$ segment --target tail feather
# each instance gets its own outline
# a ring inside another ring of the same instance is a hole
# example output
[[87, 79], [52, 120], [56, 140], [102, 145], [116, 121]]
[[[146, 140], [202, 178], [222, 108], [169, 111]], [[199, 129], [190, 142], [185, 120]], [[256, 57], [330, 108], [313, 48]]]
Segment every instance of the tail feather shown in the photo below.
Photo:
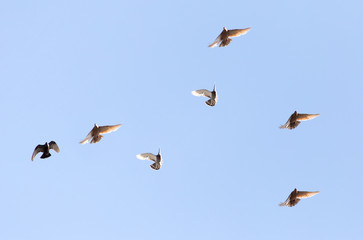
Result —
[[161, 168], [161, 164], [159, 163], [154, 163], [150, 165], [151, 168], [155, 170], [159, 170]]
[[93, 144], [91, 143], [96, 143], [100, 141], [103, 137], [102, 135], [97, 135], [99, 136], [94, 137], [90, 143]]
[[215, 106], [215, 101], [212, 101], [212, 99], [210, 99], [204, 103], [208, 104], [207, 105], [211, 106]]
[[44, 152], [40, 158], [42, 158], [42, 159], [50, 157], [52, 155], [48, 152]]

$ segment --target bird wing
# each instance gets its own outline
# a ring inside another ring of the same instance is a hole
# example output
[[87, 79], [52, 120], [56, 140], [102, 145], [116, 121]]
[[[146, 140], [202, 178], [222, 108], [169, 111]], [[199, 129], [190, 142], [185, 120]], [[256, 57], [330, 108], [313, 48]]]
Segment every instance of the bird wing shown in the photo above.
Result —
[[307, 191], [298, 191], [297, 196], [297, 198], [308, 198], [313, 196], [319, 193], [320, 191], [309, 192]]
[[211, 48], [216, 47], [219, 43], [220, 42], [222, 41], [221, 34], [216, 38], [216, 40], [208, 46]]
[[156, 161], [156, 155], [155, 155], [151, 153], [142, 153], [144, 154], [140, 154], [136, 155], [137, 158], [141, 160], [149, 160]]
[[32, 155], [31, 161], [32, 160], [33, 161], [35, 157], [39, 152], [43, 152], [44, 150], [44, 146], [42, 145], [37, 145], [37, 146], [34, 151]]
[[103, 126], [99, 127], [99, 130], [100, 134], [104, 134], [109, 133], [115, 131], [121, 127], [121, 124], [117, 124], [119, 125]]
[[85, 144], [89, 142], [93, 136], [93, 128], [86, 137], [86, 138], [79, 143], [84, 144]]
[[321, 114], [298, 114], [297, 116], [297, 120], [300, 121], [305, 121], [313, 119], [320, 115]]
[[192, 94], [195, 96], [203, 96], [211, 98], [212, 94], [211, 92], [205, 89], [202, 89], [198, 90], [192, 91]]
[[278, 205], [281, 206], [285, 206], [286, 205], [287, 206], [290, 200], [291, 194], [291, 192], [288, 197], [285, 201], [286, 202], [284, 202]]
[[56, 142], [52, 141], [49, 143], [49, 148], [52, 149], [58, 153], [59, 153], [60, 150], [59, 149], [58, 144], [57, 146]]
[[245, 35], [250, 29], [250, 26], [249, 28], [241, 29], [237, 29], [229, 30], [227, 31], [228, 37], [237, 37], [241, 35]]

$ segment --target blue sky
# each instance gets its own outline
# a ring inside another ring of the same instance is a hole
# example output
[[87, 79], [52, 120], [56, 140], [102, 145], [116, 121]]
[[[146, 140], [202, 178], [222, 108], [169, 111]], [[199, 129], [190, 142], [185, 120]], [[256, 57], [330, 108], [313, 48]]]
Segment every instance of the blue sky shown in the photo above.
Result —
[[[130, 239], [302, 239], [361, 239], [363, 235], [362, 151], [363, 85], [362, 58], [363, 52], [362, 1], [229, 1], [187, 1], [169, 1], [2, 1], [0, 9], [0, 60], [2, 135], [0, 141], [3, 151], [0, 163], [1, 210], [0, 219], [0, 239]], [[97, 144], [79, 145], [80, 141], [88, 134], [94, 123], [103, 125], [123, 123], [118, 131], [107, 135]], [[236, 39], [226, 48], [207, 48], [225, 26], [229, 29], [251, 27], [251, 31]], [[321, 190], [320, 194], [302, 201], [294, 208], [278, 207], [295, 187], [301, 190]], [[278, 129], [295, 110], [304, 113], [321, 113], [318, 118], [304, 123], [292, 131]], [[35, 146], [51, 140], [58, 142], [61, 152], [47, 159], [30, 159]], [[190, 91], [203, 88], [212, 89], [215, 82], [220, 99], [214, 108], [204, 105], [205, 99], [192, 96]], [[160, 145], [165, 163], [159, 171], [153, 171], [149, 166], [151, 162], [138, 160], [135, 155], [145, 152], [157, 152]]]

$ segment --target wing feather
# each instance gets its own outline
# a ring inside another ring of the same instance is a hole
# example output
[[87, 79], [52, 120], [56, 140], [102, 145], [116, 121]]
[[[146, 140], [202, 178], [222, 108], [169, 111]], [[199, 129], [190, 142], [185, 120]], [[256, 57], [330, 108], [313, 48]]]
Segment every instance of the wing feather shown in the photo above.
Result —
[[100, 134], [105, 134], [115, 131], [120, 128], [122, 124], [119, 124], [117, 125], [103, 126], [99, 127], [99, 130]]
[[297, 120], [300, 121], [305, 121], [313, 119], [320, 115], [321, 114], [298, 114], [297, 116]]
[[237, 29], [229, 30], [227, 31], [228, 37], [237, 37], [243, 35], [244, 35], [250, 30], [250, 26], [249, 28], [241, 29]]
[[44, 150], [44, 145], [36, 145], [38, 146], [34, 149], [31, 160], [33, 161], [35, 157], [39, 152], [43, 152]]
[[220, 42], [222, 41], [221, 36], [222, 35], [219, 35], [214, 42], [209, 45], [210, 48], [212, 48], [216, 47], [219, 43]]
[[308, 192], [310, 191], [298, 191], [297, 196], [297, 198], [308, 198], [313, 196], [319, 193], [321, 191]]
[[93, 136], [93, 130], [91, 130], [91, 133], [90, 131], [88, 135], [87, 135], [85, 139], [80, 142], [81, 144], [85, 144], [89, 142]]
[[57, 146], [56, 142], [52, 141], [49, 143], [49, 148], [52, 149], [58, 153], [59, 153], [60, 150], [59, 149], [58, 144]]
[[192, 91], [192, 94], [195, 96], [203, 96], [211, 98], [212, 94], [211, 92], [205, 89], [202, 89], [198, 90]]
[[142, 153], [144, 154], [140, 154], [136, 155], [137, 158], [141, 160], [147, 160], [156, 161], [156, 155], [155, 155], [151, 153]]

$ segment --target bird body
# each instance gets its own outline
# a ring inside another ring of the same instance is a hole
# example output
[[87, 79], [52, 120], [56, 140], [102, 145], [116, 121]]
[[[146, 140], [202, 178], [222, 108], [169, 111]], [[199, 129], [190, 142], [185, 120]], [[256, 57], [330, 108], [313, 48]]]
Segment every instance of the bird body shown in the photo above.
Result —
[[308, 198], [313, 196], [319, 193], [321, 191], [315, 191], [311, 192], [307, 191], [297, 191], [296, 187], [290, 194], [286, 201], [278, 205], [281, 206], [285, 206], [292, 207], [296, 205], [300, 200], [302, 198]]
[[93, 128], [86, 137], [86, 138], [79, 143], [84, 144], [85, 144], [89, 142], [91, 140], [90, 144], [99, 142], [103, 137], [101, 134], [104, 134], [109, 133], [115, 131], [120, 128], [121, 124], [108, 126], [99, 126], [96, 124], [95, 123]]
[[155, 170], [159, 170], [161, 167], [163, 163], [161, 152], [161, 150], [159, 147], [159, 151], [157, 155], [155, 155], [151, 153], [145, 153], [136, 155], [137, 158], [141, 160], [150, 160], [155, 162], [149, 166]]
[[250, 30], [250, 26], [249, 28], [241, 29], [226, 30], [225, 26], [223, 30], [213, 43], [208, 46], [211, 48], [215, 47], [220, 43], [219, 47], [224, 47], [228, 45], [232, 41], [231, 37], [237, 37], [243, 35], [244, 35]]
[[34, 149], [31, 160], [33, 161], [35, 157], [39, 152], [43, 152], [43, 153], [40, 158], [42, 159], [50, 157], [51, 155], [49, 151], [51, 149], [59, 153], [60, 150], [59, 149], [58, 145], [53, 141], [49, 142], [47, 142], [43, 145], [36, 145], [38, 146]]
[[313, 119], [320, 115], [321, 114], [300, 114], [295, 111], [290, 117], [286, 123], [285, 124], [280, 126], [280, 129], [282, 129], [286, 128], [291, 130], [297, 127], [301, 122], [301, 121], [305, 121]]
[[202, 96], [210, 98], [210, 99], [205, 102], [207, 105], [211, 106], [215, 106], [218, 100], [218, 97], [216, 89], [216, 85], [214, 83], [214, 86], [213, 91], [209, 91], [205, 89], [203, 89], [192, 91], [192, 94], [195, 96]]

